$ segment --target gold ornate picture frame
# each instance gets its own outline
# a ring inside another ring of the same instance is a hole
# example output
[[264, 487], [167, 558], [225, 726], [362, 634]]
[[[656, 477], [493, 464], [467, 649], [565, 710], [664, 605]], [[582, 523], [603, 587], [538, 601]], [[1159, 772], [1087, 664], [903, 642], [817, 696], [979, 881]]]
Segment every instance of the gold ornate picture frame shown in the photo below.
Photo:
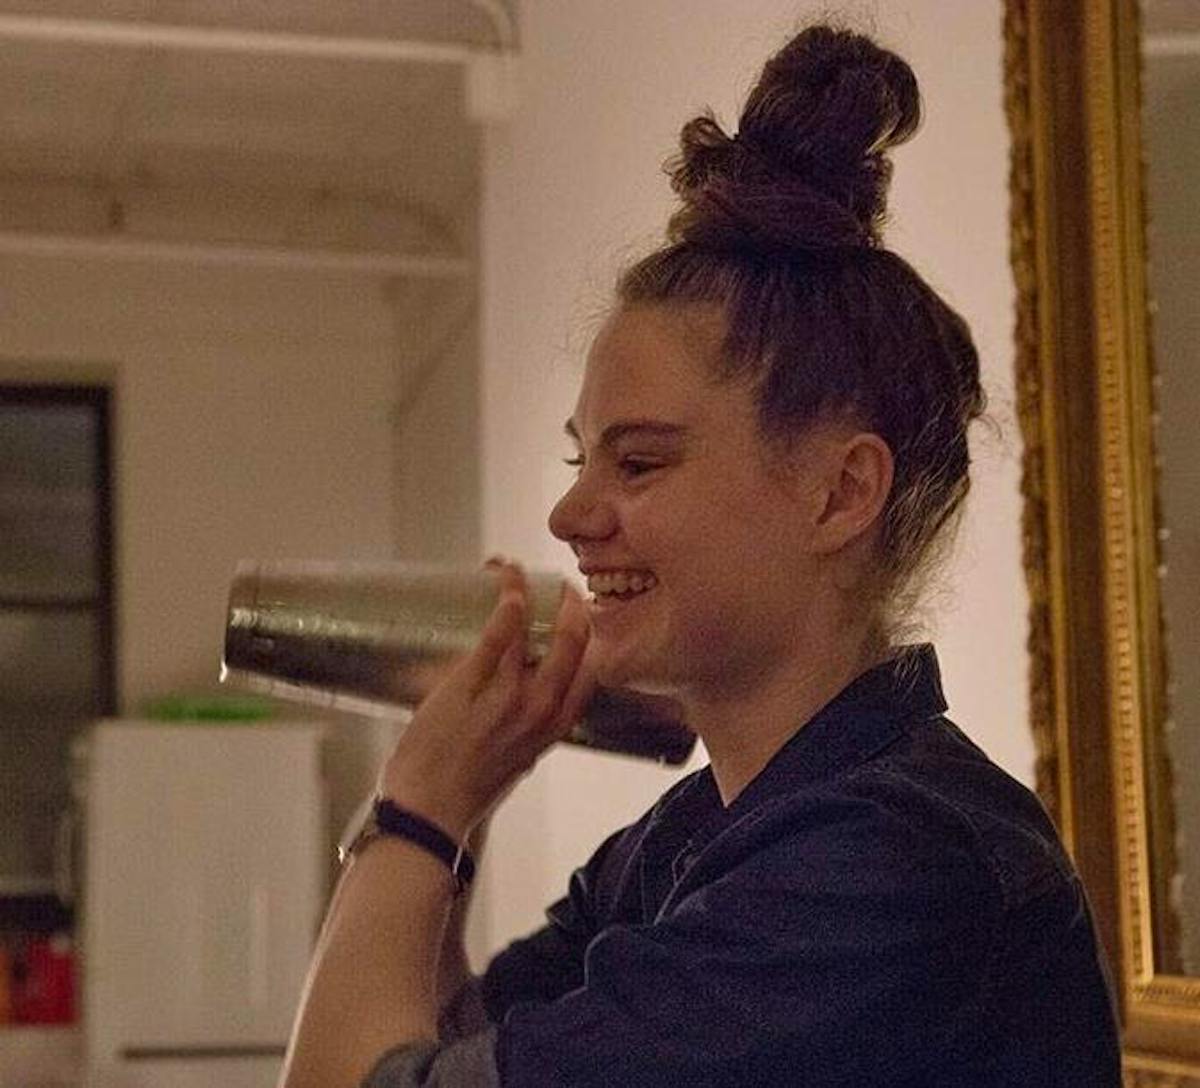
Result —
[[1023, 436], [1024, 560], [1031, 601], [1029, 636], [1032, 722], [1037, 755], [1036, 785], [1081, 870], [1114, 971], [1123, 1029], [1126, 1084], [1140, 1088], [1200, 1088], [1200, 978], [1166, 974], [1156, 968], [1155, 943], [1171, 925], [1165, 885], [1172, 870], [1169, 837], [1153, 831], [1164, 826], [1170, 794], [1160, 739], [1166, 711], [1166, 668], [1160, 617], [1152, 365], [1148, 333], [1140, 104], [1140, 33], [1137, 0], [1006, 0], [1005, 101], [1012, 139], [1011, 184], [1012, 261], [1017, 293], [1017, 400]]

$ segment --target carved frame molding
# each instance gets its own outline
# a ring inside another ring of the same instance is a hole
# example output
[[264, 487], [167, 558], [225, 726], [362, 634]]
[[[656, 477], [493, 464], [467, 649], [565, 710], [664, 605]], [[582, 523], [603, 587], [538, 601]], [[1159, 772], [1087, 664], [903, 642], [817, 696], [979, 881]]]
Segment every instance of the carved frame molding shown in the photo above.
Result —
[[1022, 482], [1024, 563], [1030, 596], [1030, 696], [1038, 791], [1057, 822], [1089, 890], [1100, 933], [1116, 972], [1124, 1033], [1126, 1082], [1132, 1088], [1200, 1088], [1200, 980], [1156, 973], [1153, 935], [1171, 924], [1160, 887], [1173, 869], [1168, 837], [1152, 832], [1169, 814], [1160, 772], [1166, 681], [1158, 592], [1158, 550], [1152, 366], [1148, 346], [1140, 114], [1140, 53], [1138, 0], [1005, 0], [1005, 94], [1011, 137], [1011, 255], [1017, 295], [1016, 336], [1017, 405], [1024, 442]]

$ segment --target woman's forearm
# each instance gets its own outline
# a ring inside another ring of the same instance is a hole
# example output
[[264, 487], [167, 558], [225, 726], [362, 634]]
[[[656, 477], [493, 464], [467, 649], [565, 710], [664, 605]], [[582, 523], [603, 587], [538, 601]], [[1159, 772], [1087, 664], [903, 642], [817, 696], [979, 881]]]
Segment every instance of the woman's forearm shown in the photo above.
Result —
[[281, 1088], [354, 1088], [388, 1049], [408, 1043], [436, 1041], [439, 1006], [439, 960], [454, 890], [453, 880], [443, 863], [409, 842], [382, 837], [371, 842], [347, 867], [336, 893], [316, 949], [281, 1078]]
[[[384, 836], [371, 841], [346, 869], [320, 937], [284, 1067], [280, 1088], [355, 1088], [388, 1050], [407, 1044], [437, 1042], [440, 1006], [467, 976], [459, 917], [446, 954], [442, 954], [456, 881], [443, 861], [405, 839]], [[473, 652], [463, 659], [421, 705], [380, 773], [379, 791], [394, 804], [426, 820], [458, 843], [469, 837], [543, 751], [568, 732], [594, 687], [594, 678], [582, 665], [590, 631], [581, 596], [565, 589], [550, 648], [536, 665], [530, 664], [527, 643], [527, 589], [518, 567], [501, 569], [502, 594]]]
[[[445, 927], [438, 964], [437, 997], [443, 1025], [448, 1008], [472, 979], [472, 972], [465, 946], [465, 933], [475, 889], [471, 886], [463, 890], [453, 902]], [[478, 866], [482, 859], [490, 825], [490, 816], [480, 821], [470, 833], [466, 846]]]
[[453, 902], [448, 914], [441, 943], [441, 951], [438, 959], [436, 992], [439, 1016], [444, 1013], [451, 1002], [471, 978], [471, 970], [465, 948], [465, 928], [469, 904], [466, 892]]

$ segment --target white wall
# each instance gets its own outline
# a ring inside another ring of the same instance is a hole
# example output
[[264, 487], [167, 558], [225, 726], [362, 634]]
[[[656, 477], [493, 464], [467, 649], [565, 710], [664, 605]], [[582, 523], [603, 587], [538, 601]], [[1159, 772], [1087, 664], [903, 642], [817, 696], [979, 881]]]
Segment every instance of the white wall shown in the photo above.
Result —
[[[115, 525], [120, 713], [132, 715], [163, 694], [216, 689], [228, 583], [237, 560], [247, 557], [377, 559], [397, 554], [474, 560], [478, 552], [476, 381], [473, 321], [462, 322], [462, 305], [446, 306], [447, 289], [353, 276], [144, 263], [0, 257], [0, 379], [110, 381], [115, 391]], [[395, 731], [392, 723], [337, 718], [327, 746], [332, 838], [369, 788]], [[469, 303], [475, 286], [468, 283], [454, 290]], [[442, 335], [448, 316], [458, 323], [451, 335]]]
[[109, 377], [116, 388], [115, 448], [119, 689], [123, 712], [134, 711], [148, 699], [173, 691], [211, 688], [217, 678], [227, 585], [237, 559], [247, 557], [386, 557], [392, 549], [393, 430], [390, 409], [395, 400], [395, 356], [388, 306], [371, 283], [227, 269], [6, 257], [0, 265], [4, 298], [0, 313], [1, 373], [48, 380], [77, 374]]
[[[532, 564], [571, 569], [570, 556], [544, 529], [548, 507], [567, 483], [561, 425], [571, 410], [586, 344], [620, 264], [659, 238], [672, 200], [658, 165], [675, 150], [679, 126], [707, 103], [730, 125], [763, 60], [819, 6], [781, 0], [523, 0], [520, 109], [513, 121], [489, 131], [485, 143], [483, 244], [483, 541], [485, 549], [520, 556]], [[909, 60], [923, 83], [927, 120], [915, 143], [898, 153], [890, 242], [966, 315], [976, 335], [1003, 439], [981, 437], [975, 449], [976, 486], [959, 556], [937, 603], [936, 631], [953, 715], [994, 757], [1024, 780], [1031, 777], [1032, 747], [1026, 724], [1025, 591], [1019, 564], [1018, 436], [1011, 416], [1012, 290], [1007, 262], [1007, 138], [1002, 109], [1000, 0], [899, 0], [850, 8]], [[552, 753], [514, 795], [496, 821], [484, 877], [476, 950], [496, 946], [539, 922], [543, 906], [562, 891], [569, 869], [583, 861], [604, 832], [639, 814], [674, 776], [622, 759], [564, 750]]]
[[393, 498], [396, 508], [396, 550], [398, 555], [416, 560], [473, 564], [479, 560], [480, 536], [478, 496], [481, 469], [479, 457], [477, 295], [475, 282], [445, 284], [434, 281], [421, 284], [408, 283], [388, 292], [395, 330], [394, 340], [400, 360], [400, 394], [394, 410], [397, 439], [397, 468]]

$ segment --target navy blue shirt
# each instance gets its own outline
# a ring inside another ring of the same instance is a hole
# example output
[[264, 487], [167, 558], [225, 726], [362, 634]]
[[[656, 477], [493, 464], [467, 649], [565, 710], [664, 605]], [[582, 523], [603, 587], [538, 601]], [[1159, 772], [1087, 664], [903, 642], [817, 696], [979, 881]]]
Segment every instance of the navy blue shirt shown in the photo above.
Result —
[[[933, 648], [921, 645], [860, 677], [794, 735], [757, 777], [725, 808], [708, 768], [678, 782], [640, 821], [608, 839], [570, 882], [569, 895], [548, 910], [548, 926], [496, 956], [481, 982], [485, 1006], [495, 1026], [473, 1044], [487, 1049], [488, 1075], [475, 1080], [515, 1088], [607, 1086], [790, 1086], [1119, 1088], [1119, 1048], [1111, 992], [1083, 888], [1042, 807], [1029, 791], [999, 769], [947, 719]], [[379, 1078], [377, 1084], [460, 1084], [455, 1075], [425, 1081]]]
[[571, 882], [569, 896], [549, 909], [549, 927], [498, 956], [484, 978], [484, 1003], [499, 1026], [495, 1056], [504, 1086], [597, 1085], [877, 1085], [963, 1086], [1120, 1085], [1119, 1050], [1111, 994], [1083, 888], [1042, 807], [1030, 792], [990, 762], [948, 719], [933, 648], [924, 646], [862, 676], [799, 731], [726, 809], [708, 768], [681, 781], [638, 823], [608, 840]]

